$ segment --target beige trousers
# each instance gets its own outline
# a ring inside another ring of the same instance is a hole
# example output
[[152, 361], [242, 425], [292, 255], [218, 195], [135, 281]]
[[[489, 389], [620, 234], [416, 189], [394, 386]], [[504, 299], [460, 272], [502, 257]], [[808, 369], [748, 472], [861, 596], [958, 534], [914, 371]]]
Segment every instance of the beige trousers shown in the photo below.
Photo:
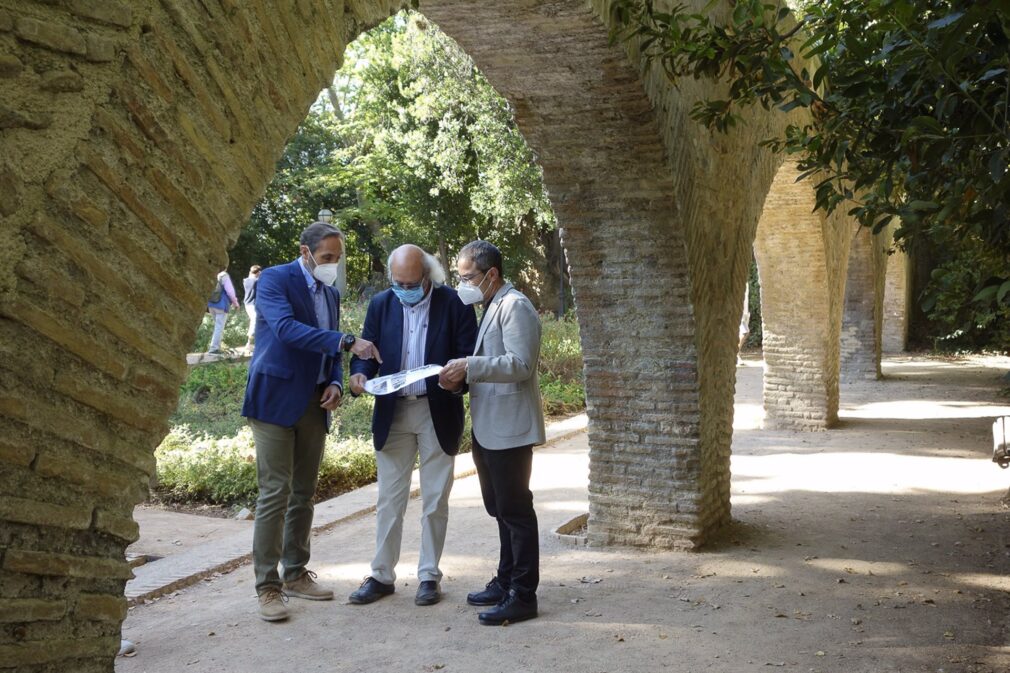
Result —
[[443, 577], [439, 567], [447, 528], [448, 500], [453, 482], [454, 457], [446, 454], [439, 445], [426, 398], [411, 400], [405, 398], [398, 400], [388, 439], [382, 449], [376, 452], [378, 479], [378, 496], [376, 518], [376, 552], [371, 567], [371, 576], [382, 583], [391, 584], [396, 580], [395, 567], [399, 559], [404, 516], [410, 492], [412, 470], [419, 455], [422, 506], [421, 523], [421, 544], [417, 575], [419, 581], [431, 580], [438, 581]]

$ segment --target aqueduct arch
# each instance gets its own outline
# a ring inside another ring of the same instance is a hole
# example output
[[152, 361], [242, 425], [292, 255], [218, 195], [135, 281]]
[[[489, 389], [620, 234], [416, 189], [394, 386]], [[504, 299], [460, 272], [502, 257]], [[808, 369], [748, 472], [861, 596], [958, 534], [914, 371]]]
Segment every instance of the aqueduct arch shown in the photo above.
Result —
[[[152, 450], [164, 432], [207, 290], [289, 137], [336, 68], [346, 42], [406, 4], [397, 0], [246, 0], [35, 1], [0, 0], [0, 215], [0, 262], [11, 271], [0, 279], [0, 621], [16, 626], [0, 633], [0, 666], [35, 666], [37, 670], [109, 671], [125, 609], [123, 549], [138, 533], [130, 515], [154, 469]], [[676, 92], [655, 72], [644, 80], [623, 51], [607, 44], [606, 3], [432, 0], [419, 8], [462, 45], [516, 110], [520, 127], [539, 156], [568, 251], [583, 330], [591, 445], [590, 534], [593, 542], [693, 547], [729, 518], [729, 466], [736, 329], [751, 244], [779, 160], [756, 146], [785, 120], [757, 113], [733, 136], [713, 136], [689, 120], [686, 112], [709, 85], [689, 82]]]
[[765, 369], [764, 388], [766, 424], [782, 427], [822, 429], [834, 426], [838, 419], [839, 391], [839, 350], [845, 263], [848, 251], [847, 244], [852, 225], [840, 211], [827, 215], [814, 209], [814, 195], [808, 183], [795, 181], [799, 173], [795, 161], [786, 161], [778, 171], [765, 203], [755, 242], [755, 250], [761, 282], [761, 297]]

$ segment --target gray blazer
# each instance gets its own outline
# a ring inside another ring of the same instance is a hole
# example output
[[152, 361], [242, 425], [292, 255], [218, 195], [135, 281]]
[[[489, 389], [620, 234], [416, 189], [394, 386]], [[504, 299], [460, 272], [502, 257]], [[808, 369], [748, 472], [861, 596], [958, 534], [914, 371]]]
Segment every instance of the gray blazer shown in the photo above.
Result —
[[530, 301], [510, 284], [506, 283], [496, 294], [487, 308], [479, 330], [473, 356], [467, 358], [467, 380], [470, 396], [470, 411], [474, 435], [483, 448], [497, 450], [545, 443], [545, 427], [539, 386], [538, 367], [541, 338], [541, 324], [537, 313]]

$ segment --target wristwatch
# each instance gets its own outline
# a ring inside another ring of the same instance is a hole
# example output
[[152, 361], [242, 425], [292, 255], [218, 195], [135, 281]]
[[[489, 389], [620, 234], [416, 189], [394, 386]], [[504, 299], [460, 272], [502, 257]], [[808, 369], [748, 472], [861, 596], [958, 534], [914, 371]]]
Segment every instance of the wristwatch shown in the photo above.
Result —
[[356, 337], [350, 333], [345, 333], [341, 340], [341, 347], [343, 351], [348, 352], [356, 341]]

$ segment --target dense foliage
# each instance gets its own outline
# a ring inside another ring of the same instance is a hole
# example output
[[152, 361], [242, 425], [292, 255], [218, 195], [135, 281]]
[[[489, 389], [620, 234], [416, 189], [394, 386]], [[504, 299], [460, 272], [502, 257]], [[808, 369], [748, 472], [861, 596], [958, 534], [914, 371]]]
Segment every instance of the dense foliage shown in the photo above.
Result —
[[1006, 0], [818, 0], [801, 3], [794, 15], [784, 5], [753, 0], [712, 0], [701, 13], [678, 4], [668, 11], [649, 0], [616, 0], [612, 7], [620, 35], [640, 40], [648, 62], [659, 65], [675, 83], [684, 76], [724, 81], [725, 89], [694, 106], [692, 117], [717, 132], [726, 132], [744, 119], [743, 109], [755, 105], [784, 111], [807, 107], [812, 122], [790, 125], [784, 135], [766, 140], [772, 150], [796, 155], [807, 178], [815, 180], [818, 208], [845, 207], [863, 223], [879, 230], [896, 219], [898, 244], [920, 241], [941, 256], [923, 307], [950, 330], [983, 333], [998, 341], [1010, 315], [1010, 173], [1010, 86], [1010, 3]]
[[275, 176], [232, 253], [232, 273], [244, 275], [251, 263], [272, 264], [293, 258], [298, 233], [323, 206], [335, 211], [337, 222], [348, 235], [348, 286], [351, 291], [382, 285], [387, 255], [397, 245], [410, 241], [438, 254], [448, 266], [460, 246], [476, 238], [491, 240], [504, 251], [507, 276], [536, 301], [542, 296], [552, 309], [559, 277], [556, 224], [534, 156], [516, 127], [510, 105], [498, 95], [460, 47], [416, 13], [401, 13], [360, 37], [346, 49], [345, 61], [328, 90], [324, 90], [287, 148]]

